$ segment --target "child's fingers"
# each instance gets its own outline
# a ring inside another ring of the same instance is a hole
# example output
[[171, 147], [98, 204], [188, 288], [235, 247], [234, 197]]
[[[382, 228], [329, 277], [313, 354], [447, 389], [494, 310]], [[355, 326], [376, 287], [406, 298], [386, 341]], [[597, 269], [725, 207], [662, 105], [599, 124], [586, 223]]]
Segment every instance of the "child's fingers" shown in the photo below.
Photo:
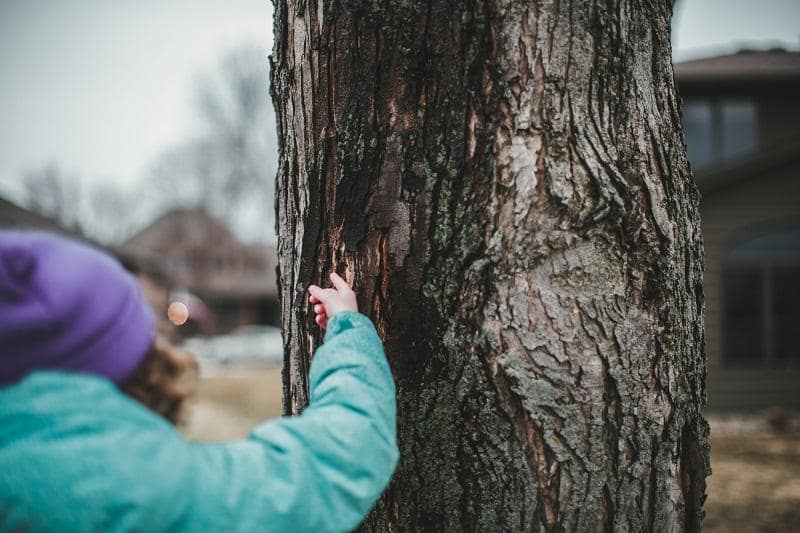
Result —
[[320, 301], [318, 298], [312, 295], [310, 296], [309, 297], [309, 302], [312, 304], [319, 303]]
[[351, 290], [351, 289], [348, 283], [335, 272], [330, 274], [330, 279], [334, 286], [338, 290]]
[[314, 307], [314, 312], [317, 314], [323, 314], [325, 313], [325, 309], [324, 305], [320, 304], [316, 304]]
[[315, 298], [319, 302], [324, 302], [326, 298], [326, 290], [319, 287], [315, 285], [310, 285], [308, 288], [308, 292], [310, 293], [311, 297]]
[[322, 328], [326, 328], [327, 324], [327, 318], [322, 315], [317, 315], [315, 319], [316, 323]]

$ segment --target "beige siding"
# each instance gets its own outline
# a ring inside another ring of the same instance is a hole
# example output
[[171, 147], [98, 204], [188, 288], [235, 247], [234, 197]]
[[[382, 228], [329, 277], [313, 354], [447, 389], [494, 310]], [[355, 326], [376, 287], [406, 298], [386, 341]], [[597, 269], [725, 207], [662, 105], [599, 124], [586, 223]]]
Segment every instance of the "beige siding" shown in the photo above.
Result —
[[709, 359], [708, 380], [709, 410], [757, 409], [773, 405], [800, 407], [800, 368], [775, 370], [738, 370], [726, 369], [723, 364], [721, 319], [722, 301], [720, 273], [723, 255], [730, 245], [755, 230], [783, 223], [800, 224], [800, 167], [785, 167], [779, 170], [727, 185], [714, 192], [708, 192], [702, 202], [701, 211], [706, 253], [706, 272], [705, 276], [707, 348]]
[[798, 124], [800, 124], [800, 107], [794, 88], [790, 94], [769, 95], [758, 99], [759, 117], [759, 141], [761, 150], [769, 150], [780, 144], [796, 140], [798, 133]]

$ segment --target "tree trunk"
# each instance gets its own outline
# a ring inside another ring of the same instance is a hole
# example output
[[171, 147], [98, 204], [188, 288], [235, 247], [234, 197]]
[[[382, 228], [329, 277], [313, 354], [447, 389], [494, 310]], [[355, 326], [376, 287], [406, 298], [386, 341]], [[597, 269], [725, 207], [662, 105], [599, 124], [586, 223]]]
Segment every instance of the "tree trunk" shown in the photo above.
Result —
[[284, 396], [286, 414], [299, 413], [306, 403], [309, 357], [320, 339], [304, 290], [336, 269], [355, 284], [361, 310], [372, 318], [384, 340], [398, 388], [400, 464], [391, 484], [361, 528], [372, 531], [699, 531], [709, 465], [706, 424], [700, 412], [705, 400], [702, 258], [697, 192], [688, 168], [670, 56], [671, 1], [420, 0], [276, 1], [272, 89], [278, 113], [280, 156], [277, 190], [281, 305], [285, 345]]

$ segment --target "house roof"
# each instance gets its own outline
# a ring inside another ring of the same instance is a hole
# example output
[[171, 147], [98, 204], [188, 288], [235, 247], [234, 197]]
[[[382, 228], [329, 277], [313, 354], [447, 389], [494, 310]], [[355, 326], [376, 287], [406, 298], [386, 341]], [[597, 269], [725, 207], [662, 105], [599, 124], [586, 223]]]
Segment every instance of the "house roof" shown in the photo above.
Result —
[[[135, 264], [159, 264], [174, 283], [188, 288], [204, 298], [249, 300], [264, 298], [276, 298], [275, 268], [277, 258], [274, 246], [240, 244], [224, 224], [202, 209], [174, 209], [164, 214], [119, 247], [120, 254]], [[177, 265], [169, 265], [169, 257], [179, 260]]]
[[11, 228], [32, 228], [51, 231], [72, 236], [73, 234], [61, 226], [53, 219], [43, 216], [21, 207], [0, 197], [0, 227]]
[[127, 251], [135, 251], [139, 253], [145, 251], [165, 253], [176, 248], [187, 249], [205, 248], [212, 242], [216, 245], [228, 245], [236, 241], [226, 226], [203, 209], [190, 209], [178, 208], [168, 211], [123, 243], [120, 248]]
[[45, 231], [61, 235], [69, 238], [87, 243], [99, 249], [104, 250], [113, 255], [113, 251], [109, 249], [104, 245], [97, 241], [85, 235], [78, 230], [65, 228], [54, 219], [31, 211], [3, 198], [0, 198], [0, 228], [19, 230], [30, 230]]
[[675, 76], [678, 83], [735, 82], [786, 81], [800, 81], [800, 52], [791, 52], [781, 49], [773, 49], [766, 51], [743, 50], [738, 53], [678, 63], [674, 65]]

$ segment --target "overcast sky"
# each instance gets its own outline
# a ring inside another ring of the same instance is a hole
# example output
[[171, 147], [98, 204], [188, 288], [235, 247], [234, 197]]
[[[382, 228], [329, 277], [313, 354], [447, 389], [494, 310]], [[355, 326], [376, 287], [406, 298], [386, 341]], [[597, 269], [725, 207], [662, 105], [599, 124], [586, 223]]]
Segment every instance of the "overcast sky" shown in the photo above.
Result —
[[[114, 180], [133, 184], [162, 150], [193, 134], [193, 82], [198, 71], [212, 71], [222, 51], [246, 41], [255, 42], [267, 54], [271, 47], [271, 2], [263, 0], [0, 0], [0, 195], [16, 197], [19, 173], [54, 161], [67, 171], [91, 180]], [[753, 47], [781, 45], [797, 50], [800, 30], [800, 0], [680, 0], [677, 9], [675, 35], [676, 60], [735, 50], [743, 43]]]
[[22, 170], [41, 167], [52, 160], [69, 172], [91, 179], [115, 179], [129, 182], [141, 176], [155, 157], [164, 149], [194, 134], [194, 82], [199, 71], [214, 71], [221, 53], [244, 42], [253, 42], [264, 49], [265, 58], [271, 47], [271, 2], [261, 0], [0, 0], [0, 158], [0, 193], [12, 190]]
[[743, 48], [763, 49], [777, 46], [796, 51], [800, 46], [800, 0], [678, 0], [673, 21], [673, 60], [678, 61], [692, 59], [725, 53], [731, 53]]

